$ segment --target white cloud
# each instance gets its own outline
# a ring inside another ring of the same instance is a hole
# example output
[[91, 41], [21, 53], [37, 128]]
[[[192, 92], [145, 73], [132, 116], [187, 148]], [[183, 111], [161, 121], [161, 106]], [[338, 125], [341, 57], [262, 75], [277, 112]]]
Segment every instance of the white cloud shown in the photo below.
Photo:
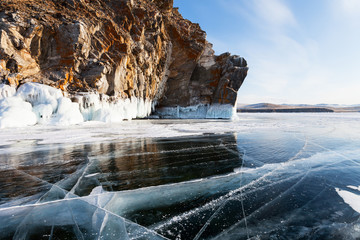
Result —
[[329, 3], [329, 5], [334, 17], [335, 17], [338, 23], [336, 24], [341, 24], [342, 26], [346, 28], [359, 27], [360, 25], [360, 1], [358, 0], [332, 0], [330, 5]]
[[358, 16], [360, 13], [360, 1], [358, 0], [337, 0], [337, 4], [338, 2], [342, 8], [345, 12], [349, 14]]
[[292, 12], [283, 0], [221, 0], [217, 0], [217, 4], [231, 13], [235, 16], [242, 16], [246, 18], [248, 22], [254, 23], [264, 28], [276, 28], [288, 26], [293, 26], [297, 24], [296, 20]]
[[250, 68], [248, 76], [239, 92], [239, 102], [248, 103], [264, 102], [283, 103], [331, 103], [350, 104], [360, 102], [358, 95], [360, 72], [358, 68], [358, 57], [360, 53], [358, 46], [360, 34], [357, 30], [360, 25], [360, 0], [335, 0], [323, 1], [316, 6], [317, 10], [311, 11], [311, 15], [307, 17], [305, 10], [313, 5], [308, 1], [304, 2], [305, 5], [293, 9], [289, 7], [290, 0], [219, 0], [231, 15], [241, 23], [247, 26], [246, 34], [242, 31], [245, 27], [239, 29], [238, 40], [234, 40], [236, 36], [229, 40], [220, 36], [216, 36], [222, 48], [228, 45], [228, 49], [243, 56], [247, 59]]
[[246, 55], [248, 55], [248, 61], [250, 65], [250, 70], [246, 81], [250, 81], [255, 85], [262, 89], [266, 90], [268, 94], [272, 94], [282, 96], [290, 86], [300, 85], [307, 72], [309, 72], [313, 67], [314, 58], [313, 54], [316, 53], [316, 44], [311, 41], [301, 44], [288, 36], [284, 34], [276, 34], [278, 35], [273, 35], [268, 39], [260, 44], [257, 42], [248, 45], [246, 51]]
[[283, 1], [279, 0], [255, 0], [253, 1], [252, 1], [254, 9], [254, 10], [259, 18], [260, 17], [264, 24], [270, 24], [274, 26], [280, 26], [295, 25], [296, 21], [294, 16], [291, 10], [285, 5]]
[[[239, 93], [239, 102], [307, 103], [317, 103], [321, 102], [334, 103], [347, 103], [351, 101], [355, 101], [353, 92], [350, 87], [343, 91], [337, 91], [341, 85], [338, 80], [341, 79], [338, 68], [330, 68], [328, 62], [329, 54], [332, 59], [338, 59], [336, 55], [331, 56], [330, 54], [335, 48], [331, 50], [327, 48], [327, 55], [321, 55], [320, 49], [324, 50], [321, 43], [300, 31], [301, 27], [297, 22], [291, 10], [281, 0], [255, 0], [248, 3], [248, 7], [253, 10], [253, 14], [249, 20], [253, 23], [256, 30], [261, 37], [248, 45], [245, 50], [250, 68], [248, 76], [244, 84], [243, 89]], [[250, 87], [246, 87], [248, 83]]]
[[287, 99], [283, 98], [279, 98], [272, 96], [267, 96], [256, 94], [249, 94], [243, 95], [240, 91], [238, 98], [238, 103], [239, 105], [244, 104], [266, 103], [276, 103], [278, 104], [287, 103]]

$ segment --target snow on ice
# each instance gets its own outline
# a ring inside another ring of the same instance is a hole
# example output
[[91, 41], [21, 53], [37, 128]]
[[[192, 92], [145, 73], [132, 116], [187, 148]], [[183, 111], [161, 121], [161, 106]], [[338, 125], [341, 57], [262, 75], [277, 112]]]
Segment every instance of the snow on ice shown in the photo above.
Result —
[[[353, 209], [359, 213], [360, 213], [360, 196], [359, 194], [355, 194], [349, 191], [344, 190], [342, 189], [336, 188], [336, 191], [339, 195], [344, 201], [347, 204]], [[360, 187], [347, 186], [350, 188], [354, 190], [358, 190], [359, 192]]]

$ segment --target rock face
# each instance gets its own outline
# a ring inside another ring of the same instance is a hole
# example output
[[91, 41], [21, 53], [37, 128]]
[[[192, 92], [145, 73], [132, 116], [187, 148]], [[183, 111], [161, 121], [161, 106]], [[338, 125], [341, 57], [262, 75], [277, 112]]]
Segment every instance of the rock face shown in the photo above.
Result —
[[238, 90], [247, 74], [247, 63], [243, 58], [226, 53], [215, 57], [211, 44], [206, 41], [206, 34], [199, 25], [182, 18], [177, 9], [173, 7], [173, 0], [2, 0], [0, 7], [0, 80], [13, 86], [17, 87], [27, 82], [38, 82], [58, 88], [78, 101], [83, 101], [77, 97], [85, 92], [98, 93], [99, 98], [112, 102], [127, 99], [153, 103], [148, 105], [157, 105], [159, 115], [166, 116], [167, 109], [182, 107], [224, 105], [234, 106]]

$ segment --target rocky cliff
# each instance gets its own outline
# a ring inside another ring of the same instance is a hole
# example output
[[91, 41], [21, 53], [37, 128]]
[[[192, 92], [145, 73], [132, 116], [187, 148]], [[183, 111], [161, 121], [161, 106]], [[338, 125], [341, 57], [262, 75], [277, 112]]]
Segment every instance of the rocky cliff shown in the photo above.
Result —
[[0, 80], [16, 88], [28, 82], [42, 83], [62, 90], [63, 94], [80, 103], [83, 112], [89, 107], [94, 106], [94, 97], [88, 97], [90, 93], [96, 96], [98, 102], [116, 103], [120, 101], [131, 103], [136, 102], [138, 111], [131, 117], [144, 117], [150, 114], [152, 107], [156, 106], [157, 115], [165, 117], [190, 117], [199, 113], [204, 117], [218, 117], [216, 113], [220, 106], [234, 106], [238, 90], [247, 74], [247, 63], [243, 58], [226, 53], [215, 57], [211, 44], [206, 41], [206, 34], [198, 25], [183, 18], [170, 0], [2, 0], [0, 8]]

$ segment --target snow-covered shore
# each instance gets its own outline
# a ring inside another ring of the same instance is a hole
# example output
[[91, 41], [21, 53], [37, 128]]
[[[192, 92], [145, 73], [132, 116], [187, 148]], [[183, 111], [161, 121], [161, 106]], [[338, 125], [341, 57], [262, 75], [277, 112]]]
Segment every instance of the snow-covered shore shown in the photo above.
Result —
[[[45, 85], [37, 83], [25, 83], [17, 89], [4, 84], [0, 84], [0, 128], [23, 127], [37, 125], [58, 125], [65, 126], [83, 123], [89, 121], [93, 121], [109, 123], [114, 123], [137, 118], [144, 118], [149, 116], [154, 109], [155, 103], [148, 99], [141, 99], [137, 98], [110, 100], [108, 95], [100, 95], [96, 93], [79, 93], [71, 99], [63, 94], [61, 90]], [[229, 119], [236, 115], [236, 110], [231, 104], [219, 105], [199, 105], [187, 107], [172, 107], [163, 108], [156, 112], [154, 118], [189, 119]]]
[[86, 121], [119, 122], [125, 120], [130, 120], [138, 117], [140, 118], [148, 116], [151, 112], [152, 102], [146, 100], [134, 98], [123, 100], [119, 100], [111, 102], [95, 93], [88, 93], [76, 96], [76, 101], [72, 102], [69, 98], [64, 96], [61, 90], [49, 86], [36, 83], [25, 83], [17, 89], [4, 84], [0, 84], [0, 128], [32, 126], [36, 124], [45, 125], [69, 125], [78, 124]]

